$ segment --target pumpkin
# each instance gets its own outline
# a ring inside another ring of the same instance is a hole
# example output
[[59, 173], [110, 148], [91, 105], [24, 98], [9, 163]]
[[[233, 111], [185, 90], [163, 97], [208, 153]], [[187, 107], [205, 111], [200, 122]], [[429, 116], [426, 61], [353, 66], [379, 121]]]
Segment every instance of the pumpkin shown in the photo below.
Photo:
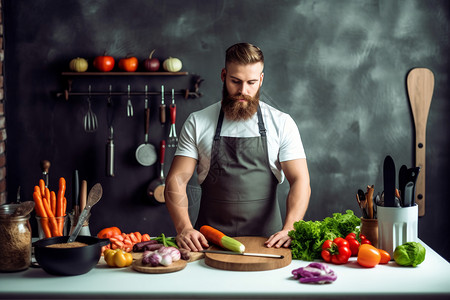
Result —
[[129, 57], [121, 59], [120, 58], [118, 66], [122, 70], [128, 72], [134, 72], [137, 70], [138, 66], [138, 59], [135, 57]]
[[111, 56], [103, 55], [105, 56], [98, 56], [94, 59], [93, 63], [94, 67], [100, 71], [107, 72], [111, 71], [114, 67], [115, 61], [113, 57]]
[[181, 70], [182, 68], [182, 63], [180, 59], [172, 57], [168, 57], [163, 63], [163, 69], [169, 72], [177, 72]]
[[73, 59], [72, 59], [69, 64], [69, 67], [71, 71], [78, 72], [85, 72], [88, 68], [88, 64], [87, 60], [83, 58], [78, 57]]

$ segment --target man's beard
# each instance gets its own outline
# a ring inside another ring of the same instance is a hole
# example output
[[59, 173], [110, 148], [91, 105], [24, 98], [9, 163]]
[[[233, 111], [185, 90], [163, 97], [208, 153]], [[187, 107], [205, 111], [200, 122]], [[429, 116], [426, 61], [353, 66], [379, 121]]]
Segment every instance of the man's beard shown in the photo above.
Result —
[[[250, 119], [257, 111], [259, 103], [260, 91], [260, 87], [254, 97], [238, 94], [240, 95], [230, 95], [224, 82], [222, 93], [222, 108], [227, 119], [235, 121], [241, 121]], [[243, 102], [239, 101], [239, 99], [244, 99], [247, 101]]]

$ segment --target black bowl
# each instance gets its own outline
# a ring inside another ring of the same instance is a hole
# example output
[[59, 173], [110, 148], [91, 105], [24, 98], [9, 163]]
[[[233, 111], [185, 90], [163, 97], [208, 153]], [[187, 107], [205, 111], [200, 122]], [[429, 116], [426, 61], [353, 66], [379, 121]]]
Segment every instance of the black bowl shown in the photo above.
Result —
[[99, 261], [101, 254], [101, 247], [110, 243], [109, 239], [101, 239], [90, 236], [78, 236], [75, 241], [87, 244], [87, 246], [74, 248], [59, 248], [45, 247], [53, 244], [64, 243], [68, 242], [69, 236], [60, 236], [62, 237], [44, 238], [33, 243], [35, 257], [38, 264], [48, 273], [54, 275], [79, 275], [89, 272]]

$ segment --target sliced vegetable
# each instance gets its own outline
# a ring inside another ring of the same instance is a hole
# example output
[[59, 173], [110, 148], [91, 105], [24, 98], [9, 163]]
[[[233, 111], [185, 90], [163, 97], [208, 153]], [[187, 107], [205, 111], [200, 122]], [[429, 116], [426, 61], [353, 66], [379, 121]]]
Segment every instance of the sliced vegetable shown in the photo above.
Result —
[[371, 268], [374, 267], [380, 263], [381, 257], [380, 253], [377, 248], [371, 245], [367, 244], [362, 244], [359, 249], [358, 254], [357, 260], [358, 264], [362, 266], [367, 268]]
[[396, 263], [402, 266], [410, 266], [415, 267], [420, 264], [425, 260], [426, 250], [420, 243], [416, 242], [408, 242], [404, 244], [396, 247], [393, 256]]
[[323, 259], [327, 262], [331, 262], [335, 264], [346, 264], [351, 256], [351, 252], [348, 241], [342, 237], [338, 237], [333, 240], [326, 240], [323, 245], [321, 254]]
[[200, 232], [204, 235], [207, 240], [223, 248], [236, 252], [243, 253], [245, 250], [245, 246], [237, 240], [227, 236], [223, 233], [216, 229], [210, 226], [206, 225], [205, 225], [200, 228]]
[[329, 268], [328, 265], [316, 262], [314, 262], [304, 267], [299, 268], [293, 270], [292, 273], [295, 279], [298, 279], [300, 283], [309, 283], [322, 284], [335, 282], [334, 281], [338, 278], [334, 271]]

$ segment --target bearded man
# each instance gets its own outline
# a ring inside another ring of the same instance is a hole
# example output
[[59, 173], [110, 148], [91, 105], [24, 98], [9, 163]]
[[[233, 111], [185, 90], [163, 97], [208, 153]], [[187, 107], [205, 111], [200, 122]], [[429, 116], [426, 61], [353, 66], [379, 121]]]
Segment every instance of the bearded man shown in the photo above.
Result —
[[[259, 100], [260, 89], [263, 81], [264, 56], [259, 48], [248, 43], [238, 43], [226, 49], [225, 66], [220, 74], [223, 82], [222, 100], [200, 111], [192, 113], [186, 121], [180, 134], [178, 146], [169, 172], [166, 179], [165, 196], [166, 204], [177, 232], [176, 240], [179, 246], [194, 251], [200, 251], [208, 247], [208, 240], [197, 230], [203, 225], [209, 225], [229, 236], [267, 236], [266, 247], [290, 247], [291, 241], [288, 232], [294, 229], [293, 224], [303, 218], [308, 207], [310, 195], [310, 182], [305, 153], [298, 129], [294, 121], [289, 115], [278, 110]], [[202, 193], [198, 217], [194, 225], [189, 217], [188, 210], [187, 185], [196, 168]], [[289, 191], [286, 201], [286, 214], [283, 222], [276, 194], [277, 187], [285, 178], [289, 183]]]

